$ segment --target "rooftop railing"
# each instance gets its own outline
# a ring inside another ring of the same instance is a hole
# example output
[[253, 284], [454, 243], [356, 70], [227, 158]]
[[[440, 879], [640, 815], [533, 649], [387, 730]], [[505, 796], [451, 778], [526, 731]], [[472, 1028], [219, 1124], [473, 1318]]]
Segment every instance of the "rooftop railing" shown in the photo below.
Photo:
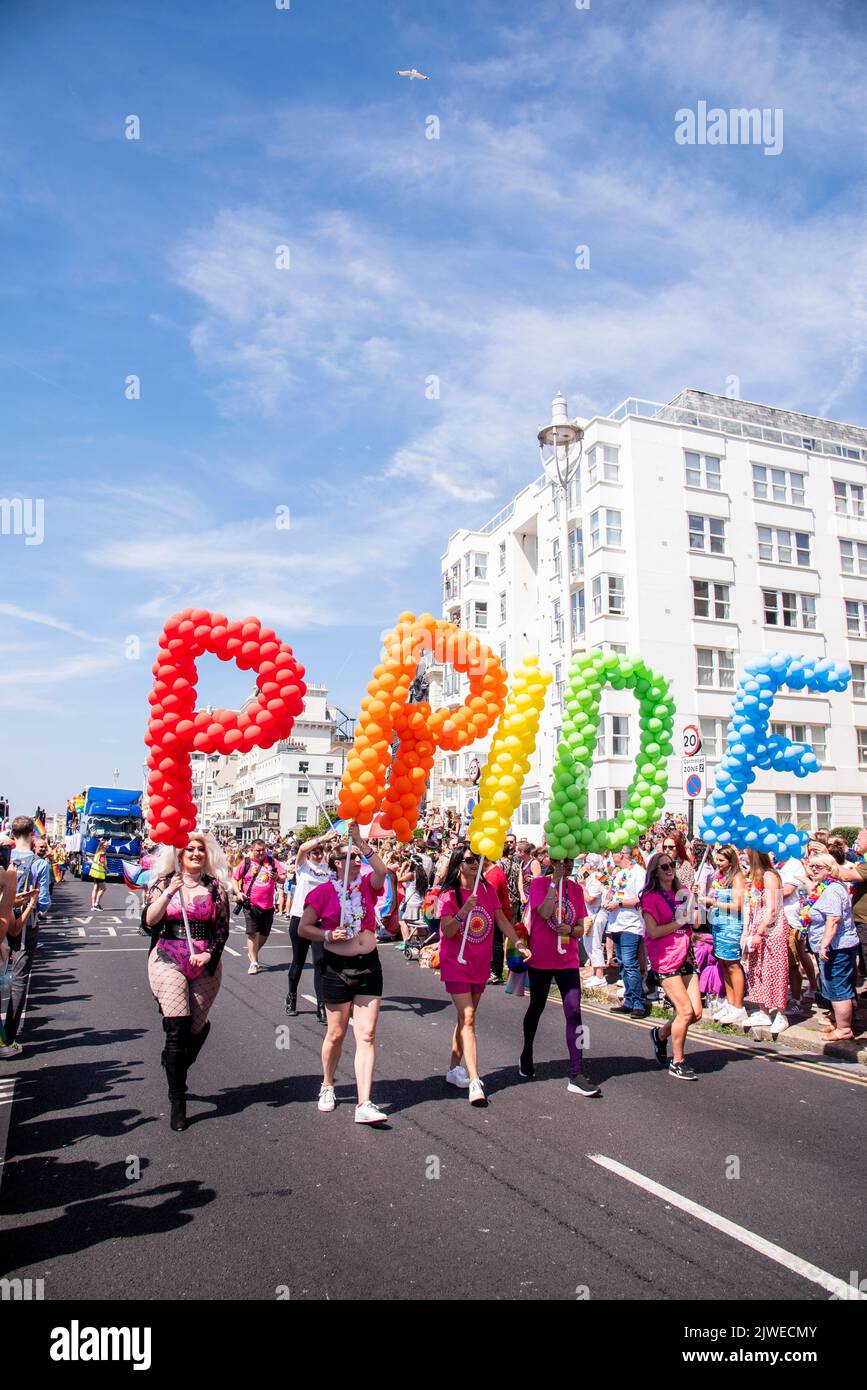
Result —
[[706, 429], [726, 434], [774, 444], [781, 444], [801, 450], [835, 457], [867, 462], [867, 450], [843, 442], [815, 437], [780, 428], [760, 425], [745, 417], [725, 416], [693, 410], [688, 408], [633, 398], [627, 398], [609, 414], [608, 419], [622, 420], [630, 416], [656, 420], [665, 423]]

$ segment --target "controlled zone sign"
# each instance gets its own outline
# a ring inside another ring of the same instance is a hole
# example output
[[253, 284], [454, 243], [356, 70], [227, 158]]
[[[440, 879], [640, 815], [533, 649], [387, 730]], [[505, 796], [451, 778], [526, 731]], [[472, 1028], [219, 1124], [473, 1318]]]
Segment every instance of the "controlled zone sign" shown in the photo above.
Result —
[[702, 755], [691, 757], [682, 757], [682, 766], [683, 790], [688, 800], [704, 799], [706, 795], [706, 758]]

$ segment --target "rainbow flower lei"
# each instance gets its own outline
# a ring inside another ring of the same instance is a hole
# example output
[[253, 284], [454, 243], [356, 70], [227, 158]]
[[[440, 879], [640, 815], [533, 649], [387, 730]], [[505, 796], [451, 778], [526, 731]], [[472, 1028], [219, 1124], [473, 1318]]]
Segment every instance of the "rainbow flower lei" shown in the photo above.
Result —
[[811, 909], [822, 895], [826, 888], [838, 881], [832, 878], [827, 878], [817, 883], [813, 883], [805, 890], [800, 890], [801, 901], [799, 914], [800, 918], [800, 931], [805, 934], [811, 924]]

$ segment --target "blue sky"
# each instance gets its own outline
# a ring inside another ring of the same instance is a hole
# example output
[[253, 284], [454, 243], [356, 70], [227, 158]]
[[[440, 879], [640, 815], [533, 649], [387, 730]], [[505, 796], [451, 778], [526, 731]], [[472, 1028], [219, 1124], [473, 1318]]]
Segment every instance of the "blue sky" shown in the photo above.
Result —
[[[87, 781], [139, 784], [152, 652], [164, 617], [190, 604], [267, 619], [345, 709], [355, 709], [378, 653], [378, 634], [403, 610], [438, 606], [440, 553], [453, 529], [481, 523], [537, 471], [535, 432], [560, 388], [576, 414], [606, 413], [627, 394], [666, 400], [685, 384], [719, 392], [737, 374], [743, 397], [862, 423], [866, 298], [863, 72], [867, 63], [867, 7], [854, 3], [593, 0], [585, 11], [569, 0], [360, 4], [355, 0], [231, 0], [95, 0], [66, 6], [8, 0], [0, 8], [0, 234], [3, 244], [1, 496], [45, 499], [44, 543], [0, 535], [0, 705], [6, 729], [0, 787], [17, 809], [56, 808]], [[783, 108], [784, 152], [676, 144], [674, 111], [697, 104]], [[246, 676], [211, 661], [199, 684], [203, 700], [236, 705], [249, 688]], [[398, 80], [395, 69], [414, 66], [431, 75], [428, 83]], [[590, 270], [575, 269], [576, 245], [590, 245]], [[124, 398], [127, 375], [141, 378], [141, 399]], [[140, 117], [141, 139], [124, 138], [127, 116]], [[440, 377], [440, 399], [426, 400], [425, 379]], [[276, 528], [275, 508], [291, 508], [291, 528]], [[275, 267], [278, 245], [289, 246], [290, 268]], [[440, 120], [439, 140], [424, 136], [430, 115]]]

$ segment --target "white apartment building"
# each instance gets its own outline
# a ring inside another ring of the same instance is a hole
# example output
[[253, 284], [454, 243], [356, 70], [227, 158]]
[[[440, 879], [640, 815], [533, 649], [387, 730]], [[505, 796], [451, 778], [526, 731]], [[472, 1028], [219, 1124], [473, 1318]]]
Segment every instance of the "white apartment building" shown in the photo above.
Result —
[[333, 811], [344, 769], [346, 754], [352, 742], [352, 722], [339, 710], [329, 707], [327, 687], [312, 682], [308, 687], [304, 713], [295, 722], [292, 737], [266, 749], [255, 748], [246, 753], [227, 755], [192, 753], [193, 791], [199, 825], [219, 832], [227, 830], [247, 844], [260, 835], [284, 834], [318, 821], [320, 804]]
[[[830, 696], [781, 692], [772, 711], [772, 730], [814, 746], [823, 771], [802, 781], [760, 772], [746, 805], [753, 814], [825, 827], [867, 823], [867, 429], [686, 389], [667, 404], [628, 399], [609, 415], [573, 422], [584, 427], [583, 453], [564, 508], [559, 489], [544, 474], [531, 482], [478, 531], [456, 530], [443, 557], [443, 614], [486, 641], [511, 669], [531, 652], [554, 674], [533, 765], [513, 827], [532, 838], [545, 819], [562, 713], [563, 684], [572, 654], [594, 648], [635, 651], [670, 680], [677, 705], [676, 754], [683, 725], [699, 722], [711, 788], [737, 680], [745, 662], [765, 650], [788, 650], [850, 662], [854, 676], [849, 692]], [[605, 690], [589, 804], [590, 816], [613, 816], [632, 778], [638, 741], [637, 707], [630, 691]], [[481, 746], [463, 754], [438, 753], [435, 785], [440, 805], [463, 810], [469, 795], [465, 770]], [[669, 810], [686, 810], [678, 755], [670, 762]], [[466, 681], [447, 669], [443, 674], [443, 700], [457, 704], [466, 694]], [[555, 419], [566, 419], [565, 400], [554, 402]]]

